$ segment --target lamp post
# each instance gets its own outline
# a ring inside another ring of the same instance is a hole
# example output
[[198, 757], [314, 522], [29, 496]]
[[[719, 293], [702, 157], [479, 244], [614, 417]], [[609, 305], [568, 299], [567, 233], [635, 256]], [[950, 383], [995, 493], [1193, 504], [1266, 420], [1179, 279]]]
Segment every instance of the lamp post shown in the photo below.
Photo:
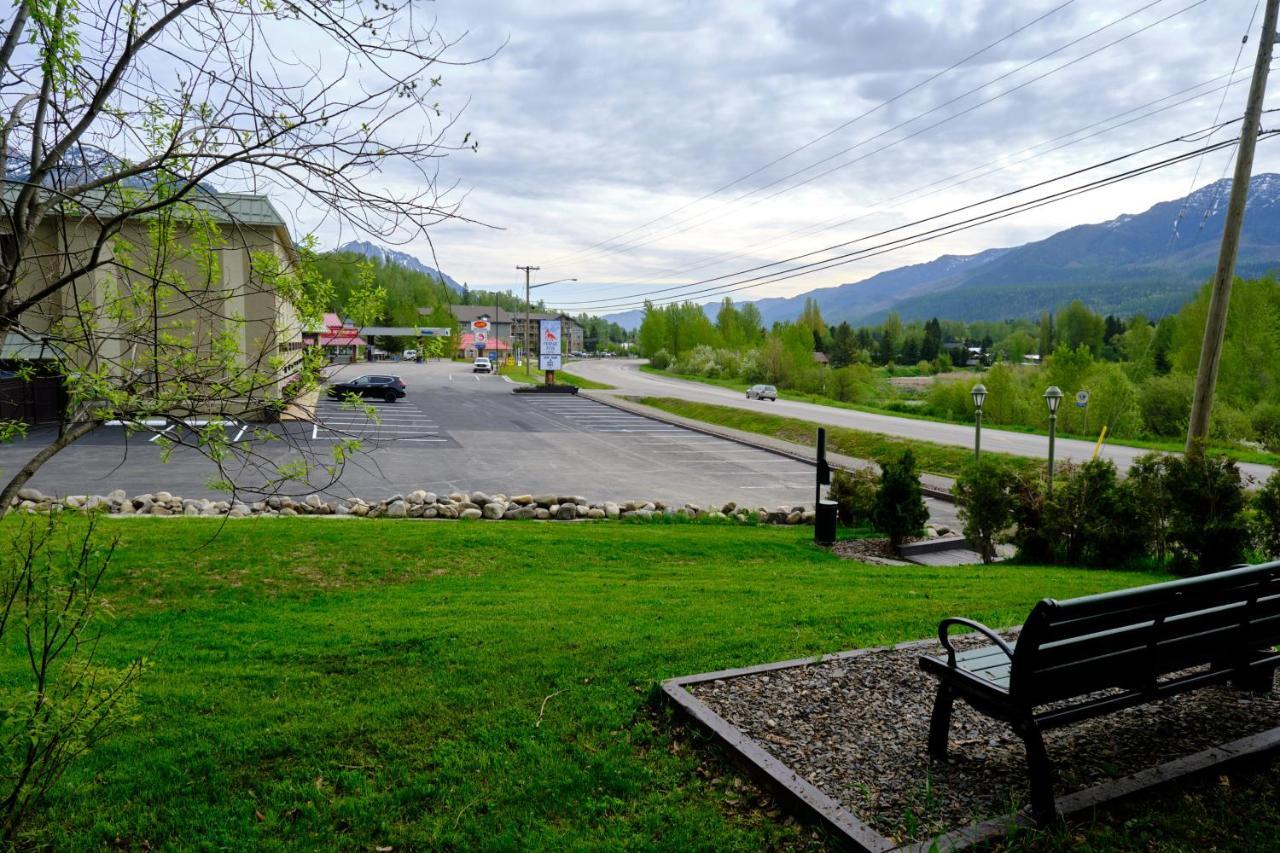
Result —
[[982, 383], [974, 386], [971, 391], [971, 395], [975, 406], [975, 414], [976, 418], [975, 425], [975, 463], [980, 459], [981, 428], [982, 422], [983, 404], [988, 391]]
[[1047, 496], [1052, 499], [1053, 489], [1054, 461], [1056, 426], [1056, 415], [1064, 393], [1056, 386], [1050, 386], [1043, 395], [1049, 411], [1049, 432], [1048, 465]]
[[531, 272], [540, 268], [535, 266], [517, 266], [516, 270], [523, 270], [526, 275], [526, 298], [525, 319], [523, 340], [524, 348], [524, 357], [527, 376], [531, 375], [530, 358], [531, 319], [530, 317], [531, 303], [530, 290], [537, 288], [567, 282], [577, 282], [577, 278], [567, 278], [534, 285], [530, 283]]

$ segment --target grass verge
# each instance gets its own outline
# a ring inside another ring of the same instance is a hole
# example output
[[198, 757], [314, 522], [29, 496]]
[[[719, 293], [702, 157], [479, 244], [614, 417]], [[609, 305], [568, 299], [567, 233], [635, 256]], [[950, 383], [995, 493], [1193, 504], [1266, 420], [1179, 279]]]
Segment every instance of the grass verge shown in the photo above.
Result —
[[[595, 390], [614, 390], [615, 386], [597, 382], [562, 370], [556, 372], [556, 379], [558, 384], [571, 385], [582, 389]], [[498, 370], [501, 375], [510, 377], [513, 381], [528, 384], [543, 384], [543, 373], [539, 371], [526, 375], [524, 366], [505, 365]]]
[[[845, 402], [824, 396], [779, 389], [779, 399], [810, 403], [831, 407], [940, 423], [968, 423], [911, 411], [903, 406], [880, 406]], [[1239, 462], [1280, 466], [1280, 454], [1230, 445], [1214, 444], [1209, 449]], [[657, 369], [646, 364], [639, 367], [642, 372], [741, 391], [745, 391], [752, 384], [736, 380], [712, 378]], [[1108, 438], [1107, 444], [1181, 454], [1185, 445], [1182, 439]], [[998, 424], [987, 423], [990, 428], [1026, 434], [1047, 435], [1047, 429], [1022, 425]], [[1098, 435], [1085, 435], [1059, 431], [1057, 437], [1093, 442], [1098, 440]]]
[[[880, 460], [909, 447], [913, 451], [919, 470], [948, 477], [958, 477], [973, 459], [973, 452], [965, 448], [904, 439], [883, 434], [825, 425], [803, 420], [754, 412], [733, 407], [668, 398], [641, 397], [630, 400], [680, 416], [781, 439], [806, 446], [816, 445], [816, 430], [823, 425], [827, 431], [827, 448], [833, 452], [861, 459]], [[984, 451], [984, 455], [1003, 460], [1016, 470], [1030, 472], [1043, 468], [1043, 463], [1030, 458]]]

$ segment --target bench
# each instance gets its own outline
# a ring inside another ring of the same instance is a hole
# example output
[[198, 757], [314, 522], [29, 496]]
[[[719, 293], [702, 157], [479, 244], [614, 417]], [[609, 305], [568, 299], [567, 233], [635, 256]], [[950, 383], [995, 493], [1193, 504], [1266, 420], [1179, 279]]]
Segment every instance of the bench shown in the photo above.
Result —
[[[1044, 599], [1034, 607], [1012, 647], [994, 630], [969, 619], [947, 618], [937, 629], [946, 656], [921, 656], [919, 666], [939, 681], [928, 737], [929, 755], [945, 760], [953, 701], [959, 696], [979, 712], [1008, 723], [1025, 744], [1030, 779], [1032, 816], [1042, 823], [1056, 818], [1054, 794], [1042, 732], [1206, 686], [1228, 683], [1262, 694], [1271, 691], [1280, 657], [1274, 647], [1280, 643], [1280, 565], [1279, 561], [1197, 577], [1062, 601]], [[992, 642], [988, 645], [957, 652], [949, 635], [956, 625], [971, 628]]]

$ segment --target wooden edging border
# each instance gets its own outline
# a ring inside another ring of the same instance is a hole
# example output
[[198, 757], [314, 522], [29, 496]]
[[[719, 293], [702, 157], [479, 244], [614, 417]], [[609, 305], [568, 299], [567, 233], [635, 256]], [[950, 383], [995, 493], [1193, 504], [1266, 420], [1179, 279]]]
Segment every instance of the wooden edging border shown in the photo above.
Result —
[[[723, 718], [689, 692], [689, 686], [712, 681], [855, 658], [871, 652], [920, 648], [937, 644], [934, 639], [926, 639], [892, 645], [676, 677], [661, 682], [662, 696], [679, 714], [705, 732], [727, 750], [731, 761], [768, 789], [798, 818], [822, 827], [839, 849], [871, 853], [906, 851], [959, 850], [1006, 835], [1015, 828], [1035, 828], [1035, 823], [1025, 814], [995, 818], [943, 833], [925, 842], [901, 845], [881, 834], [763, 748], [761, 744]], [[1280, 754], [1280, 727], [1276, 727], [1056, 798], [1058, 813], [1064, 817], [1089, 813], [1143, 793], [1201, 776], [1248, 767]]]

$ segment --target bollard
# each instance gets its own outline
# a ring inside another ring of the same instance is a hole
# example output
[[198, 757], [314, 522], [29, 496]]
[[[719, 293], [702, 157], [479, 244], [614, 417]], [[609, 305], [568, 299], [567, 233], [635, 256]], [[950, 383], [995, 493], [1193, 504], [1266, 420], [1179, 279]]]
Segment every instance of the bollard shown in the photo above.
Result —
[[820, 500], [816, 507], [814, 540], [816, 544], [829, 546], [834, 544], [836, 540], [837, 520], [837, 502], [830, 500]]

